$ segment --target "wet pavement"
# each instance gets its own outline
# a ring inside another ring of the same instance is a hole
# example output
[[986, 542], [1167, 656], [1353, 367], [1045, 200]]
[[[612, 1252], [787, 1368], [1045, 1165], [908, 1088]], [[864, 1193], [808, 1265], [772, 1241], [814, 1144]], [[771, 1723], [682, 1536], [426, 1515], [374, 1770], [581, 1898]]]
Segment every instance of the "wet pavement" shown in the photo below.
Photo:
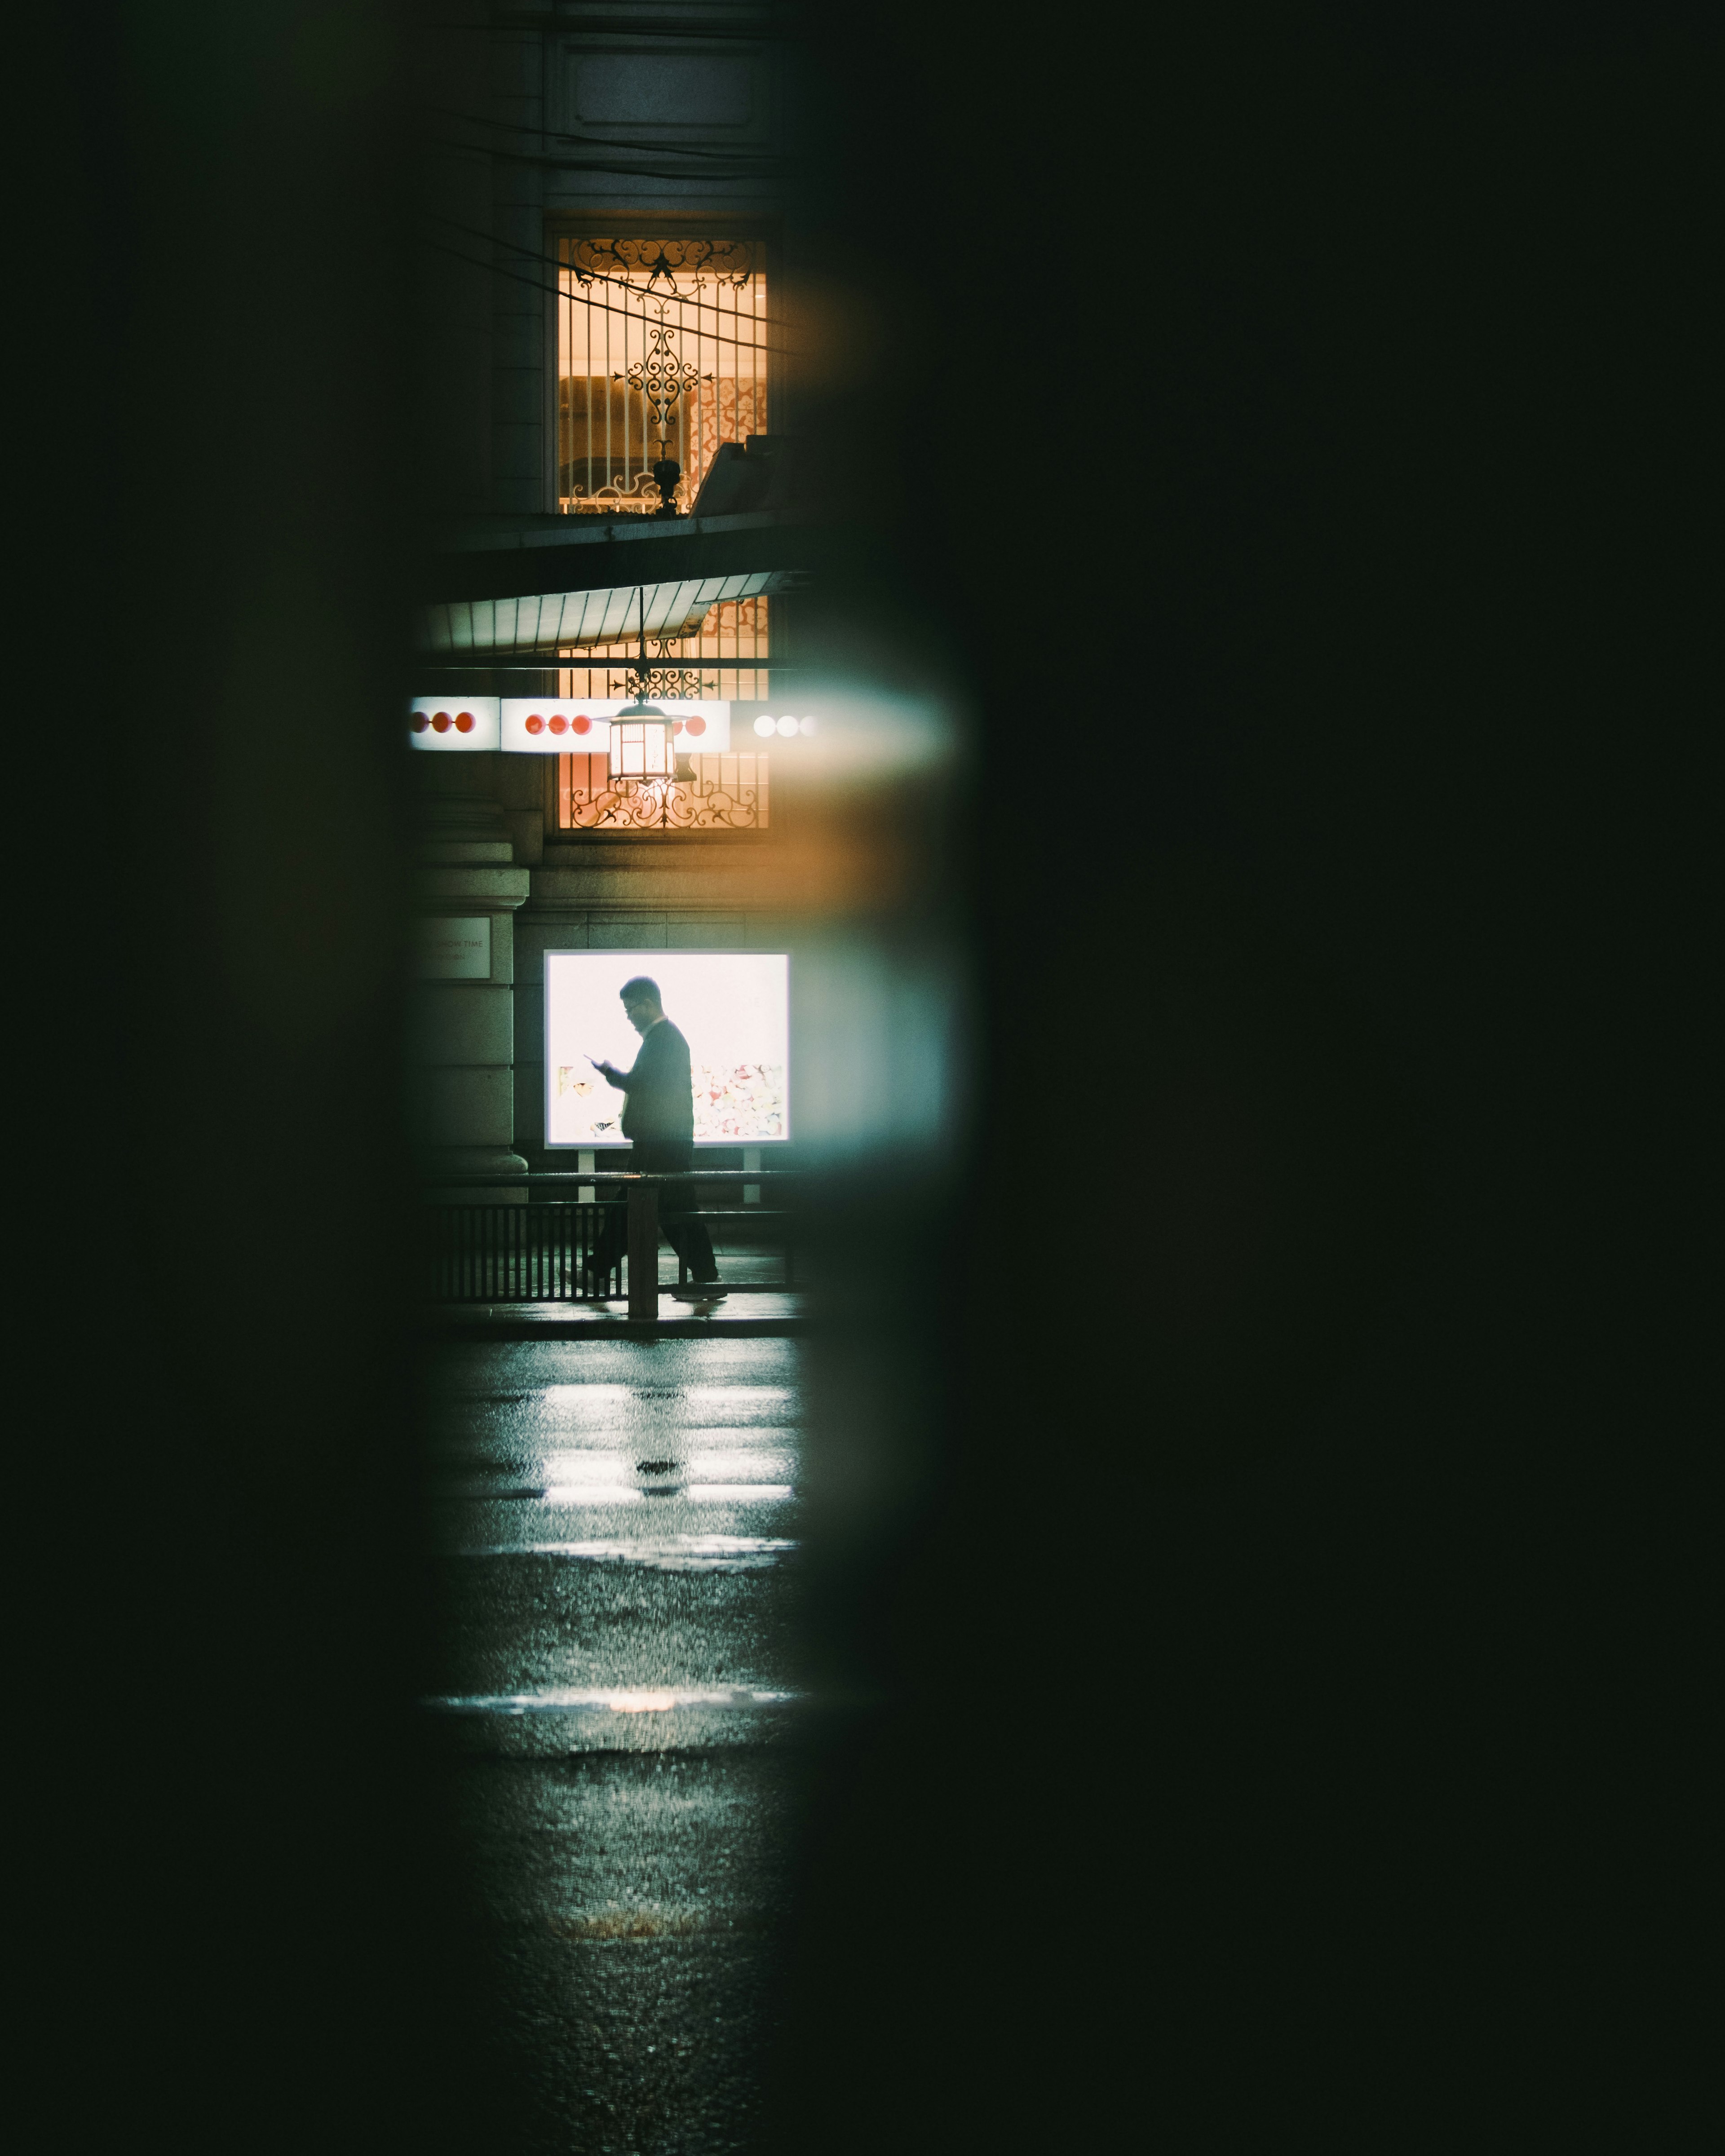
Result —
[[638, 1323], [628, 1318], [623, 1299], [606, 1303], [547, 1302], [448, 1303], [438, 1306], [429, 1328], [439, 1337], [533, 1340], [588, 1339], [598, 1337], [664, 1338], [800, 1337], [807, 1332], [809, 1296], [799, 1291], [758, 1291], [731, 1294], [716, 1304], [700, 1310], [662, 1288], [657, 1321]]
[[452, 1896], [490, 2046], [499, 2127], [508, 2145], [598, 2152], [718, 2151], [751, 2146], [773, 2030], [774, 1956], [796, 1840], [805, 1716], [793, 1655], [803, 1409], [799, 1345], [790, 1340], [725, 1338], [449, 1342], [434, 1360], [429, 1406], [443, 1667], [426, 1711], [459, 1856]]

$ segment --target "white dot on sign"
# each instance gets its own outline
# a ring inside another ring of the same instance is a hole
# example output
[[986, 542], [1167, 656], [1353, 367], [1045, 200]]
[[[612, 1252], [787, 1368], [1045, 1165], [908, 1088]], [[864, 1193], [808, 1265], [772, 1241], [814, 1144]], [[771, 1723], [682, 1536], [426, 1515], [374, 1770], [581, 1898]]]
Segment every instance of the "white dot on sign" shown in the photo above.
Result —
[[787, 716], [779, 718], [777, 723], [777, 732], [780, 737], [788, 738], [795, 736], [798, 730], [797, 719], [793, 716]]
[[804, 716], [799, 722], [799, 732], [805, 736], [812, 736], [817, 730], [817, 720], [812, 716]]
[[754, 730], [757, 735], [764, 738], [773, 735], [776, 730], [775, 723], [772, 717], [764, 714], [758, 716], [754, 722]]

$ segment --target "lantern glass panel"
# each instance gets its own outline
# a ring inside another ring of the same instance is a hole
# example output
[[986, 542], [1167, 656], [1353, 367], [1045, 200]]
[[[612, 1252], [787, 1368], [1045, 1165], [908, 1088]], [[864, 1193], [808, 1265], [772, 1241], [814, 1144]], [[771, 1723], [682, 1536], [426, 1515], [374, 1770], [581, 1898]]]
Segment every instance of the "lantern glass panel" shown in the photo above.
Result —
[[670, 775], [670, 726], [663, 721], [621, 721], [614, 722], [611, 732], [610, 769], [614, 775], [629, 777], [662, 777]]

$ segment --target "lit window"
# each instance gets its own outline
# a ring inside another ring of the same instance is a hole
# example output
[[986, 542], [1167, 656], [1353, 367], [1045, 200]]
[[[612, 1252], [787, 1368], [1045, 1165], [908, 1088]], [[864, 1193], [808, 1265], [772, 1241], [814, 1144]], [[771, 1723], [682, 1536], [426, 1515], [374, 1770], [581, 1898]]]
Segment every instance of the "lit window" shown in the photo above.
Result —
[[768, 433], [768, 362], [774, 339], [767, 318], [764, 244], [735, 236], [659, 238], [570, 235], [559, 239], [557, 496], [565, 513], [602, 514], [652, 509], [661, 499], [654, 465], [668, 457], [682, 468], [676, 494], [682, 507], [691, 503], [720, 444]]
[[[558, 236], [557, 506], [567, 515], [643, 516], [662, 506], [658, 468], [665, 459], [680, 468], [673, 497], [680, 511], [691, 509], [721, 446], [769, 434], [768, 377], [783, 336], [767, 313], [767, 244], [762, 237], [727, 234], [654, 237], [565, 231]], [[666, 680], [653, 684], [652, 696], [763, 699], [770, 693], [768, 598], [764, 595], [718, 600], [699, 624], [660, 646]], [[565, 652], [558, 691], [564, 698], [628, 696], [636, 686], [619, 665], [637, 656], [636, 640], [628, 636]]]

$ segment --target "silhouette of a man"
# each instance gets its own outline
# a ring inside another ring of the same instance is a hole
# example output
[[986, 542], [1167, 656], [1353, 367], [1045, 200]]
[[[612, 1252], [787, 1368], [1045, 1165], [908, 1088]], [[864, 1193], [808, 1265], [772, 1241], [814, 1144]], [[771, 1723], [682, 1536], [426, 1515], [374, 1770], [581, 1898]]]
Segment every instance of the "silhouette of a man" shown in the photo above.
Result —
[[[664, 1013], [659, 986], [648, 977], [635, 977], [624, 983], [619, 993], [628, 1019], [643, 1041], [632, 1067], [625, 1073], [607, 1061], [588, 1059], [607, 1082], [627, 1095], [621, 1120], [622, 1134], [632, 1142], [628, 1168], [644, 1174], [687, 1172], [693, 1165], [693, 1108], [691, 1054], [685, 1038]], [[700, 1219], [691, 1217], [695, 1200], [690, 1185], [660, 1185], [660, 1218], [664, 1232], [702, 1291], [691, 1299], [709, 1301], [722, 1295], [710, 1238]], [[626, 1208], [608, 1208], [607, 1221], [591, 1262], [595, 1287], [608, 1281], [627, 1247]]]

